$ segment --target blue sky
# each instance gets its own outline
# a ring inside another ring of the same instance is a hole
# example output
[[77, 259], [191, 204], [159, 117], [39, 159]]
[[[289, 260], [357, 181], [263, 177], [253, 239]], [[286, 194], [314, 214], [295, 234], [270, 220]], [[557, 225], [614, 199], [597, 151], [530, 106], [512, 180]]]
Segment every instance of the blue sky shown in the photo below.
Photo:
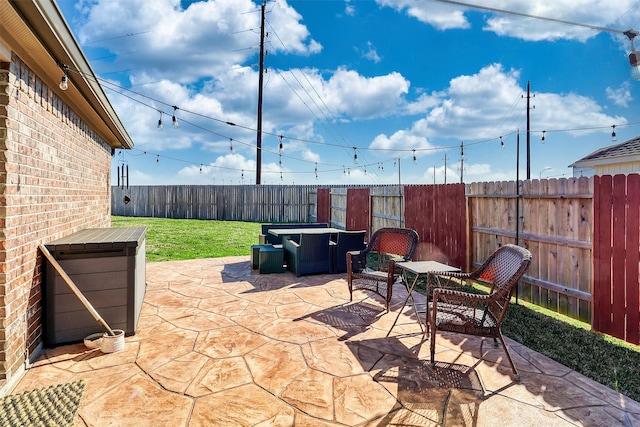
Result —
[[[640, 135], [640, 81], [631, 80], [627, 56], [632, 46], [628, 38], [618, 33], [521, 16], [530, 15], [622, 31], [632, 28], [640, 32], [640, 1], [636, 0], [559, 0], [553, 1], [479, 0], [468, 3], [489, 9], [461, 6], [434, 0], [279, 0], [266, 3], [266, 47], [262, 130], [262, 184], [376, 184], [461, 182], [499, 181], [516, 179], [516, 140], [520, 130], [520, 179], [526, 178], [527, 81], [531, 84], [530, 117], [530, 178], [571, 176], [570, 164], [603, 146], [611, 145], [614, 124], [618, 143]], [[118, 151], [113, 159], [114, 183], [118, 166], [127, 165], [130, 185], [189, 184], [254, 184], [256, 179], [256, 146], [260, 11], [261, 2], [245, 0], [215, 0], [196, 2], [173, 0], [58, 0], [59, 6], [136, 146], [133, 150]], [[180, 125], [176, 129], [171, 124], [174, 111]]]

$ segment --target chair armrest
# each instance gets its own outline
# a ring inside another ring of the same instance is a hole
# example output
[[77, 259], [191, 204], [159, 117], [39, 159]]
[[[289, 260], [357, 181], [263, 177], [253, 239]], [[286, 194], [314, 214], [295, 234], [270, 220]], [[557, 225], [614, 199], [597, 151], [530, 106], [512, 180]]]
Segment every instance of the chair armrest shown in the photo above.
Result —
[[366, 266], [366, 253], [363, 251], [348, 251], [346, 255], [347, 271], [348, 275], [352, 272], [360, 272], [364, 270]]
[[286, 250], [297, 251], [300, 246], [300, 244], [292, 240], [288, 239], [284, 239], [283, 242], [283, 246]]
[[485, 302], [494, 299], [493, 294], [477, 294], [454, 289], [446, 288], [434, 288], [433, 293], [433, 300], [434, 308], [438, 301], [439, 300], [445, 301], [448, 303], [455, 303], [452, 301], [467, 302]]

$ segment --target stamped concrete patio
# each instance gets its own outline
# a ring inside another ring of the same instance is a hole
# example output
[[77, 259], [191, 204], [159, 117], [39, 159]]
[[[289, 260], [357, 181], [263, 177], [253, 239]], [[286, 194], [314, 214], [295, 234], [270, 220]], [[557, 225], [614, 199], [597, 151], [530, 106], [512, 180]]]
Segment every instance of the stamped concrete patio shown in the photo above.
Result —
[[640, 404], [577, 373], [513, 341], [507, 340], [523, 380], [516, 383], [501, 348], [494, 348], [489, 340], [482, 348], [486, 355], [480, 360], [480, 339], [438, 334], [435, 368], [428, 361], [428, 341], [424, 342], [415, 315], [408, 306], [390, 335], [386, 336], [406, 296], [402, 285], [395, 286], [392, 313], [385, 313], [380, 299], [362, 293], [357, 295], [358, 301], [350, 304], [345, 275], [322, 275], [297, 278], [289, 273], [260, 275], [250, 269], [248, 257], [147, 263], [147, 293], [136, 336], [127, 337], [124, 351], [107, 355], [79, 344], [47, 349], [42, 357], [32, 366], [14, 392], [84, 379], [88, 382], [76, 421], [78, 426], [418, 426], [640, 426]]

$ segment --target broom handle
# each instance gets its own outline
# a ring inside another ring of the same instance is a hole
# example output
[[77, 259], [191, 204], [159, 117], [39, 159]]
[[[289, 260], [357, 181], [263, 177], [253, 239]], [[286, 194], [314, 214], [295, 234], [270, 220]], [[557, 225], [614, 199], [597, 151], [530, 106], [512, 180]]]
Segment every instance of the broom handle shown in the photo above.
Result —
[[39, 247], [42, 252], [60, 275], [74, 293], [80, 300], [94, 318], [111, 336], [115, 336], [114, 332], [98, 313], [87, 299], [81, 292], [56, 260], [44, 245], [40, 244]]

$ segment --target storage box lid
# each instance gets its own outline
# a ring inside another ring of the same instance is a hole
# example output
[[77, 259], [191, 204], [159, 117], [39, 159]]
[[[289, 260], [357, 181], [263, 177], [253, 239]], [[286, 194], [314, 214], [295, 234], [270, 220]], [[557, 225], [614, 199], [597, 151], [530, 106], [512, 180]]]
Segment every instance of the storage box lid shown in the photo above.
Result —
[[108, 250], [130, 248], [139, 246], [146, 236], [147, 227], [125, 227], [121, 228], [107, 228], [85, 229], [44, 245], [52, 252], [64, 251], [69, 252], [79, 252], [101, 250]]

